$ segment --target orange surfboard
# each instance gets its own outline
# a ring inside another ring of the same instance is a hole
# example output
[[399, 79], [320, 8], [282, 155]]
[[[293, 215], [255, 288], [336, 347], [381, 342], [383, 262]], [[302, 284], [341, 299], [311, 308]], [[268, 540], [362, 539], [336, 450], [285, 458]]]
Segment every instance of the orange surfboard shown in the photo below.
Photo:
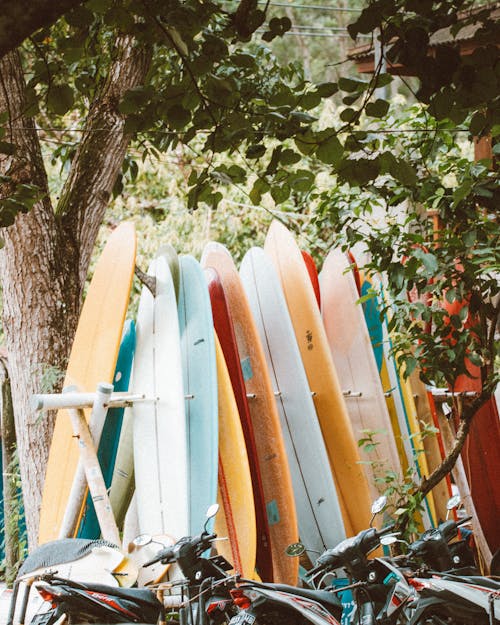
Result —
[[[70, 355], [64, 385], [76, 384], [80, 391], [95, 392], [98, 382], [112, 383], [119, 349], [123, 326], [128, 305], [135, 263], [136, 243], [135, 227], [132, 223], [124, 222], [113, 231], [97, 263], [82, 309]], [[73, 434], [70, 417], [64, 409], [57, 414], [49, 456], [42, 499], [39, 532], [39, 544], [58, 538], [79, 460], [78, 446]], [[91, 411], [86, 410], [87, 422]]]
[[225, 247], [217, 243], [209, 243], [205, 248], [201, 262], [204, 267], [212, 267], [218, 272], [226, 297], [233, 322], [242, 370], [249, 399], [249, 403], [264, 491], [271, 543], [274, 582], [279, 583], [296, 584], [298, 575], [298, 561], [285, 555], [285, 550], [288, 545], [298, 540], [297, 519], [291, 478], [275, 400], [259, 335], [236, 267], [231, 256]]

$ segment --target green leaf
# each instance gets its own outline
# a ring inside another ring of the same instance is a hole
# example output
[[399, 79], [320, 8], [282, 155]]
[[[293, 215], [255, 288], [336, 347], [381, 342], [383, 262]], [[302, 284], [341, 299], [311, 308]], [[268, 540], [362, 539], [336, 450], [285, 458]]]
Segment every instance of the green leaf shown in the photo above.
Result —
[[315, 150], [317, 146], [317, 142], [315, 137], [313, 133], [308, 129], [307, 131], [295, 137], [295, 143], [297, 147], [303, 155], [307, 155], [311, 154]]
[[289, 176], [288, 181], [291, 187], [295, 190], [301, 192], [308, 192], [312, 186], [314, 182], [315, 178], [314, 174], [308, 170], [300, 169], [295, 172]]
[[181, 106], [176, 104], [171, 107], [167, 110], [167, 119], [170, 127], [176, 130], [180, 130], [184, 128], [188, 124], [191, 119], [191, 113], [185, 109]]
[[291, 190], [288, 184], [284, 184], [279, 186], [278, 185], [272, 186], [270, 192], [272, 197], [276, 204], [279, 204], [285, 202], [289, 198]]
[[365, 90], [370, 84], [366, 82], [343, 77], [339, 79], [338, 84], [339, 89], [350, 93], [356, 91], [361, 92]]
[[415, 170], [412, 165], [408, 162], [402, 159], [397, 159], [394, 167], [391, 173], [397, 179], [405, 186], [415, 186], [417, 182], [417, 174]]
[[389, 109], [390, 105], [388, 101], [382, 99], [378, 99], [374, 102], [369, 102], [366, 106], [365, 112], [369, 116], [378, 118], [385, 117]]
[[325, 82], [317, 85], [316, 88], [317, 93], [323, 98], [331, 97], [333, 95], [338, 92], [338, 84], [333, 82]]
[[256, 159], [261, 157], [265, 154], [266, 150], [266, 147], [262, 144], [253, 144], [248, 147], [246, 153], [246, 157], [250, 159]]
[[47, 96], [47, 103], [49, 110], [58, 115], [64, 115], [70, 110], [74, 103], [74, 96], [73, 91], [69, 85], [54, 85], [49, 90]]
[[340, 117], [341, 120], [347, 123], [350, 123], [354, 121], [359, 117], [359, 113], [357, 110], [350, 108], [346, 108], [341, 112]]
[[291, 149], [286, 149], [281, 152], [279, 159], [282, 165], [291, 165], [296, 163], [300, 161], [302, 157], [298, 153]]
[[339, 163], [342, 157], [344, 148], [335, 134], [324, 141], [320, 143], [316, 151], [316, 154], [321, 161], [327, 164], [335, 165]]

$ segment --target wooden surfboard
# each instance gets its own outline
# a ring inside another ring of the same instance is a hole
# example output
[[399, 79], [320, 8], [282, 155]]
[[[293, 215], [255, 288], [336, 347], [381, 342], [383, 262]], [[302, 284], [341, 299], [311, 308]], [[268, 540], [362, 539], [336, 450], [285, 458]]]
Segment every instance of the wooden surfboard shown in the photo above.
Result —
[[275, 220], [269, 229], [264, 248], [270, 255], [280, 277], [290, 315], [313, 397], [335, 481], [347, 535], [355, 534], [369, 526], [371, 502], [369, 489], [365, 474], [360, 464], [360, 457], [330, 351], [327, 339], [313, 289], [299, 249], [292, 235], [285, 226]]
[[205, 273], [210, 295], [214, 324], [228, 370], [237, 406], [246, 446], [251, 478], [255, 513], [257, 537], [256, 566], [263, 581], [273, 581], [273, 571], [269, 527], [267, 517], [265, 499], [252, 422], [238, 351], [237, 344], [232, 321], [221, 281], [217, 272], [213, 267], [206, 267]]
[[274, 582], [295, 584], [298, 576], [298, 561], [285, 555], [285, 548], [298, 539], [297, 519], [290, 473], [273, 392], [261, 343], [238, 272], [230, 255], [224, 246], [217, 243], [209, 243], [203, 251], [202, 265], [214, 267], [219, 274], [232, 317], [241, 365], [247, 393], [250, 397], [249, 404], [266, 502], [266, 506], [270, 532], [273, 563]]
[[[94, 392], [100, 382], [111, 383], [113, 379], [134, 270], [136, 246], [135, 230], [133, 224], [124, 222], [113, 231], [99, 259], [83, 305], [68, 363], [64, 385], [76, 384], [81, 391]], [[79, 460], [78, 446], [74, 438], [70, 417], [65, 410], [57, 414], [47, 466], [40, 517], [39, 544], [58, 538]], [[87, 421], [91, 415], [89, 409], [86, 414]]]
[[243, 432], [229, 374], [220, 344], [216, 336], [216, 349], [218, 384], [219, 430], [219, 455], [218, 498], [221, 508], [215, 520], [215, 531], [219, 538], [228, 537], [228, 541], [220, 540], [216, 542], [217, 551], [233, 564], [234, 570], [246, 578], [253, 578], [256, 559], [256, 523], [250, 469]]
[[369, 481], [371, 497], [374, 501], [386, 487], [383, 478], [386, 471], [391, 471], [402, 476], [400, 461], [384, 396], [362, 308], [357, 302], [359, 298], [355, 280], [346, 256], [340, 249], [334, 249], [328, 254], [319, 277], [321, 290], [323, 321], [331, 352], [341, 387], [346, 397], [346, 404], [356, 440], [366, 438], [366, 430], [374, 432], [375, 448], [368, 453], [362, 446], [360, 452]]
[[273, 386], [292, 478], [297, 512], [300, 540], [312, 551], [322, 552], [346, 537], [342, 516], [328, 457], [307, 379], [280, 282], [270, 259], [261, 248], [251, 248], [241, 263], [240, 274], [260, 336]]
[[[102, 471], [106, 486], [110, 488], [112, 479], [123, 419], [124, 408], [113, 408], [108, 410], [102, 432], [97, 455]], [[128, 319], [125, 323], [113, 381], [114, 387], [114, 392], [123, 392], [128, 391], [135, 345], [135, 323]], [[101, 532], [90, 494], [87, 498], [85, 511], [78, 530], [78, 537], [95, 539], [100, 537]]]
[[176, 539], [189, 534], [188, 471], [188, 461], [180, 341], [175, 290], [167, 259], [160, 255], [151, 264], [149, 271], [156, 279], [156, 297], [152, 295], [147, 287], [143, 287], [138, 310], [136, 333], [136, 349], [133, 368], [133, 393], [144, 393], [148, 399], [158, 398], [154, 401], [135, 403], [133, 409], [133, 433], [134, 469], [139, 526], [140, 532], [153, 535], [166, 534]]
[[213, 322], [209, 294], [203, 271], [198, 261], [191, 256], [180, 256], [180, 285], [178, 303], [179, 326], [184, 387], [189, 469], [188, 489], [189, 497], [189, 533], [196, 536], [201, 530], [205, 522], [207, 508], [216, 501], [217, 493], [218, 458], [218, 410], [217, 377]]

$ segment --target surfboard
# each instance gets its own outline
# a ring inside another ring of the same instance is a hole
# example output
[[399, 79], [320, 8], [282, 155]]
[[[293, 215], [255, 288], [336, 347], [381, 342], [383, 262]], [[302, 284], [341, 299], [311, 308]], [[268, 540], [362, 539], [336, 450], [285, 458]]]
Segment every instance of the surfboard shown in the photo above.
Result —
[[179, 299], [180, 279], [180, 269], [179, 258], [177, 253], [173, 246], [169, 244], [164, 244], [160, 246], [156, 256], [164, 256], [167, 260], [174, 286], [177, 301]]
[[[122, 529], [126, 513], [135, 489], [134, 474], [133, 443], [133, 416], [132, 409], [129, 407], [124, 410], [121, 430], [118, 444], [115, 462], [109, 493], [110, 504], [118, 527]], [[133, 388], [133, 383], [131, 380], [129, 388]]]
[[[399, 391], [392, 387], [388, 370], [388, 365], [385, 358], [383, 346], [383, 333], [382, 326], [377, 305], [377, 298], [373, 297], [365, 300], [362, 305], [372, 347], [376, 362], [389, 415], [401, 465], [404, 472], [408, 469], [412, 455], [411, 446], [408, 439], [404, 440], [399, 423], [398, 408], [395, 401], [398, 400], [398, 406], [403, 404], [399, 395]], [[366, 297], [372, 287], [371, 281], [364, 275], [361, 279], [360, 296]]]
[[[498, 519], [500, 512], [500, 486], [498, 477], [500, 472], [500, 424], [498, 407], [494, 395], [474, 414], [469, 434], [461, 454], [466, 475], [475, 509], [486, 540], [492, 553], [496, 552], [500, 547], [500, 533], [498, 529]], [[481, 392], [482, 386], [480, 368], [469, 361], [466, 364], [470, 377], [464, 374], [458, 377], [453, 388], [454, 392]], [[458, 314], [466, 302], [458, 301], [450, 303], [446, 299], [443, 305], [449, 315]], [[454, 424], [457, 428], [457, 418]]]
[[361, 445], [360, 452], [369, 482], [371, 497], [374, 501], [385, 489], [384, 475], [388, 470], [402, 476], [400, 461], [371, 343], [362, 308], [357, 302], [359, 298], [355, 281], [348, 259], [340, 249], [332, 249], [326, 257], [319, 277], [321, 292], [323, 321], [331, 353], [340, 384], [345, 395], [347, 408], [356, 440], [365, 439], [369, 430], [377, 446], [368, 451]]
[[315, 263], [311, 255], [306, 251], [302, 250], [301, 252], [313, 287], [317, 302], [319, 307], [321, 308], [321, 299], [319, 279], [317, 268]]
[[[419, 421], [424, 424], [426, 428], [435, 428], [435, 420], [432, 414], [428, 393], [425, 385], [419, 377], [419, 370], [415, 369], [410, 376], [410, 382], [416, 409]], [[423, 443], [429, 471], [432, 472], [442, 463], [443, 458], [442, 451], [443, 447], [442, 440], [440, 445], [441, 434], [439, 430], [438, 432], [423, 437]], [[432, 491], [435, 508], [437, 523], [446, 520], [448, 511], [446, 505], [452, 494], [450, 477], [446, 477]]]
[[253, 578], [256, 560], [256, 546], [257, 542], [255, 512], [249, 462], [242, 428], [229, 374], [220, 343], [215, 337], [218, 385], [219, 431], [219, 453], [218, 498], [221, 508], [215, 519], [215, 531], [220, 539], [226, 537], [228, 541], [220, 540], [215, 543], [218, 552], [233, 564], [234, 570], [246, 578]]
[[136, 350], [134, 359], [132, 392], [144, 394], [153, 401], [135, 403], [133, 407], [133, 434], [134, 468], [139, 526], [140, 532], [153, 535], [166, 534], [176, 539], [189, 534], [188, 467], [186, 425], [179, 327], [174, 286], [166, 257], [160, 256], [150, 264], [149, 274], [156, 277], [156, 296], [154, 297], [146, 286], [142, 289], [137, 318], [136, 333]]
[[307, 548], [321, 553], [327, 548], [337, 544], [346, 537], [342, 516], [328, 457], [306, 375], [279, 279], [271, 261], [261, 248], [252, 248], [246, 253], [241, 264], [240, 275], [262, 343], [275, 395], [290, 468], [297, 512], [300, 539]]
[[266, 507], [270, 533], [273, 564], [273, 575], [275, 583], [284, 583], [295, 584], [298, 576], [298, 561], [285, 555], [286, 546], [298, 540], [297, 520], [291, 478], [273, 392], [261, 343], [243, 287], [233, 260], [226, 248], [219, 243], [207, 243], [203, 253], [202, 265], [214, 267], [219, 274], [232, 318], [246, 390], [249, 397], [249, 405], [266, 503]]
[[209, 293], [202, 268], [196, 259], [191, 256], [180, 256], [180, 283], [178, 309], [184, 389], [189, 467], [188, 491], [189, 495], [189, 535], [199, 534], [206, 520], [206, 512], [209, 506], [216, 502], [217, 492], [218, 458], [218, 415], [217, 370], [215, 354], [214, 331]]
[[360, 457], [338, 379], [332, 359], [326, 335], [311, 283], [299, 249], [292, 235], [284, 225], [274, 220], [268, 232], [264, 248], [270, 255], [281, 281], [291, 319], [317, 412], [336, 485], [347, 535], [355, 534], [369, 526], [371, 518], [370, 509], [371, 505], [369, 487], [360, 462]]
[[[412, 390], [409, 382], [397, 368], [395, 359], [392, 353], [392, 342], [388, 330], [386, 316], [382, 321], [377, 311], [376, 316], [380, 327], [376, 331], [381, 337], [380, 345], [386, 365], [390, 391], [396, 410], [396, 414], [409, 467], [413, 470], [417, 478], [423, 475], [430, 475], [422, 439]], [[429, 528], [435, 524], [436, 515], [432, 492], [425, 498], [422, 513], [422, 520], [424, 527]], [[377, 298], [372, 299], [376, 309], [378, 310]], [[366, 292], [364, 282], [362, 288], [362, 293]], [[370, 287], [374, 283], [371, 279]], [[376, 290], [380, 289], [376, 284]]]
[[237, 344], [232, 321], [221, 281], [217, 272], [213, 267], [206, 267], [205, 273], [210, 295], [214, 324], [228, 370], [237, 406], [246, 447], [252, 482], [252, 487], [255, 513], [257, 537], [256, 565], [262, 580], [269, 582], [273, 580], [273, 570], [269, 526], [267, 518], [265, 499], [252, 422], [238, 351]]
[[[64, 385], [76, 384], [81, 391], [94, 392], [99, 382], [111, 383], [113, 379], [134, 270], [136, 246], [135, 230], [133, 224], [124, 222], [113, 231], [97, 263], [81, 312], [69, 359]], [[59, 411], [56, 418], [49, 455], [42, 498], [38, 539], [41, 544], [58, 537], [79, 459], [78, 445], [74, 438], [70, 419], [66, 411]], [[91, 415], [89, 409], [86, 414], [87, 421]]]
[[[102, 471], [105, 484], [109, 488], [111, 484], [122, 425], [124, 408], [111, 408], [107, 413], [102, 432], [97, 455]], [[115, 392], [124, 392], [128, 390], [135, 346], [135, 323], [131, 320], [126, 320], [124, 327], [113, 382]], [[101, 533], [90, 494], [87, 498], [86, 507], [79, 526], [77, 536], [83, 538], [99, 538]]]

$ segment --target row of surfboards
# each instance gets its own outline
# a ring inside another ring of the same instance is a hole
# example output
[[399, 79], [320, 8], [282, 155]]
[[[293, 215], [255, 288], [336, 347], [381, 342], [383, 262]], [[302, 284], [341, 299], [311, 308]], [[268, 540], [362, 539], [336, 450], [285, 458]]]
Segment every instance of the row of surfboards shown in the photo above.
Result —
[[[389, 470], [398, 475], [409, 466], [422, 475], [442, 457], [437, 438], [419, 454], [419, 422], [415, 397], [427, 400], [424, 388], [417, 392], [398, 373], [385, 348], [390, 338], [373, 305], [364, 309], [355, 302], [371, 286], [350, 269], [350, 261], [337, 249], [328, 254], [318, 279], [312, 259], [300, 251], [291, 233], [276, 220], [269, 229], [264, 249], [252, 248], [244, 257], [239, 272], [229, 252], [219, 243], [208, 243], [199, 262], [191, 256], [178, 256], [170, 246], [162, 247], [147, 269], [156, 288], [143, 287], [136, 322], [125, 321], [135, 261], [135, 233], [132, 223], [121, 224], [111, 236], [99, 260], [85, 300], [70, 357], [65, 384], [75, 383], [81, 390], [94, 391], [99, 382], [112, 381], [116, 391], [129, 389], [146, 397], [131, 408], [110, 410], [100, 440], [98, 453], [116, 518], [124, 532], [124, 544], [136, 534], [169, 535], [174, 539], [201, 531], [207, 507], [217, 499], [222, 507], [215, 521], [217, 534], [230, 538], [217, 547], [248, 578], [256, 568], [262, 579], [296, 583], [299, 563], [283, 554], [286, 546], [300, 538], [308, 548], [319, 551], [369, 526], [371, 502], [383, 488], [376, 479]], [[66, 413], [58, 412], [49, 458], [40, 517], [40, 544], [59, 537], [79, 456]], [[444, 483], [427, 498], [421, 522], [428, 527], [442, 516], [450, 485]], [[100, 530], [89, 498], [83, 504], [75, 535], [96, 538]], [[359, 448], [357, 440], [372, 436], [376, 444]]]

